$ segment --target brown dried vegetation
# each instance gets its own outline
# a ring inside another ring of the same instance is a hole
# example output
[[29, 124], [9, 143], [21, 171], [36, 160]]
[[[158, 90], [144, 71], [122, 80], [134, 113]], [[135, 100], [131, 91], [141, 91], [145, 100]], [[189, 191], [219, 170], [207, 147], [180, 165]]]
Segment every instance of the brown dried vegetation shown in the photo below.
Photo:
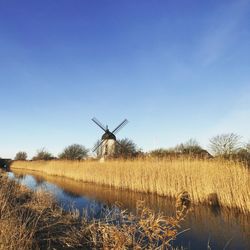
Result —
[[33, 192], [17, 183], [8, 179], [4, 176], [0, 176], [0, 249], [95, 249], [172, 249], [171, 242], [177, 236], [179, 229], [179, 222], [184, 219], [185, 214], [181, 210], [188, 212], [185, 208], [181, 208], [182, 202], [179, 201], [178, 215], [174, 218], [155, 213], [151, 210], [144, 207], [142, 203], [138, 203], [137, 213], [135, 215], [126, 211], [123, 211], [116, 206], [106, 210], [101, 219], [90, 219], [86, 216], [80, 217], [78, 211], [74, 210], [70, 212], [66, 212], [61, 209], [50, 194], [41, 191]]
[[176, 198], [176, 194], [185, 189], [190, 195], [193, 203], [204, 203], [209, 204], [211, 194], [215, 193], [217, 197], [218, 203], [221, 207], [235, 208], [245, 213], [249, 213], [250, 209], [250, 188], [249, 181], [250, 173], [249, 168], [240, 162], [222, 159], [201, 159], [182, 157], [184, 158], [152, 158], [129, 160], [113, 160], [102, 163], [95, 161], [27, 161], [25, 162], [17, 161], [12, 164], [10, 168], [37, 171], [45, 174], [69, 178], [77, 181], [94, 183], [120, 189], [146, 193], [151, 193]]

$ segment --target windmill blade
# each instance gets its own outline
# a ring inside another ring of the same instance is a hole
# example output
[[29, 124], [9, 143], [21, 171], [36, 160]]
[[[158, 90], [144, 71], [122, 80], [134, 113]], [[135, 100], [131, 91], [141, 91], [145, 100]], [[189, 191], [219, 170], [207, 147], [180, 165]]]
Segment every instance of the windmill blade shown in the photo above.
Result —
[[107, 140], [103, 140], [91, 150], [93, 151], [91, 152], [94, 152], [105, 142], [104, 146], [106, 144]]
[[106, 132], [105, 126], [101, 124], [103, 123], [99, 122], [95, 117], [91, 119], [93, 120], [92, 121], [103, 130]]
[[122, 123], [117, 126], [112, 132], [114, 134], [115, 134], [123, 128], [128, 122], [128, 121], [126, 118]]

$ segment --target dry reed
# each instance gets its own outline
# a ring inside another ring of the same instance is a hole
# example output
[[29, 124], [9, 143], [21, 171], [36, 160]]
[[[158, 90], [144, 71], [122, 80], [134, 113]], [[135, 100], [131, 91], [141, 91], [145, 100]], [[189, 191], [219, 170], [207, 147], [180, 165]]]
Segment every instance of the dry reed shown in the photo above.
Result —
[[80, 218], [78, 211], [67, 212], [63, 211], [53, 199], [51, 195], [41, 191], [37, 192], [33, 192], [12, 180], [9, 180], [0, 174], [0, 249], [18, 249], [22, 250], [35, 249], [157, 249], [172, 249], [170, 242], [175, 239], [178, 234], [179, 224], [185, 214], [175, 217], [166, 217], [161, 214], [157, 214], [143, 206], [138, 206], [137, 214], [132, 214], [114, 207], [105, 211], [102, 218], [97, 220], [86, 217]]
[[184, 190], [189, 193], [193, 202], [198, 203], [209, 202], [208, 197], [212, 194], [216, 194], [221, 206], [232, 208], [236, 208], [246, 213], [250, 212], [250, 194], [249, 171], [246, 167], [241, 164], [236, 162], [219, 159], [207, 160], [181, 158], [179, 159], [148, 159], [117, 161], [109, 161], [102, 163], [95, 161], [60, 161], [56, 160], [52, 161], [20, 161], [14, 162], [10, 167], [14, 169], [23, 169], [42, 172], [49, 175], [59, 176], [73, 179], [77, 181], [88, 182], [104, 185], [117, 188], [148, 193], [155, 193], [162, 196], [176, 197], [176, 194]]

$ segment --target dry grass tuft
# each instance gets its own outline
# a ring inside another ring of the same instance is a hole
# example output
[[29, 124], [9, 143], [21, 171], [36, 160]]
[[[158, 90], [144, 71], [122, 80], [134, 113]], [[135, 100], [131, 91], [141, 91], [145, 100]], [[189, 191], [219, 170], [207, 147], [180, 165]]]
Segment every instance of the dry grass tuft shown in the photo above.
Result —
[[89, 231], [91, 236], [93, 246], [98, 248], [111, 249], [121, 249], [118, 247], [122, 246], [126, 249], [150, 249], [163, 248], [167, 249], [171, 247], [170, 241], [174, 240], [178, 232], [179, 222], [176, 218], [166, 217], [161, 214], [156, 214], [151, 210], [144, 207], [143, 203], [139, 202], [136, 215], [131, 214], [124, 211], [118, 214], [112, 214], [116, 216], [113, 217], [111, 221], [107, 219], [105, 224], [101, 223], [98, 221], [94, 223], [89, 227]]

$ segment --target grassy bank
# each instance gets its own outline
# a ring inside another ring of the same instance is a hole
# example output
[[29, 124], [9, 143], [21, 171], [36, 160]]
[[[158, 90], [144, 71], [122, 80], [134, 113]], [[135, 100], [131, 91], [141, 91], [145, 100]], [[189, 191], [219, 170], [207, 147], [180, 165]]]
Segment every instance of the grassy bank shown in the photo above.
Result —
[[26, 250], [31, 249], [155, 249], [157, 246], [160, 249], [172, 249], [170, 242], [177, 236], [179, 228], [179, 222], [184, 218], [187, 208], [180, 200], [175, 218], [169, 217], [165, 217], [160, 214], [156, 214], [139, 204], [136, 215], [116, 209], [110, 209], [104, 212], [102, 219], [89, 219], [86, 217], [80, 218], [78, 211], [67, 212], [63, 211], [50, 195], [41, 191], [39, 192], [33, 192], [17, 183], [8, 179], [0, 173], [0, 249]]
[[218, 197], [219, 204], [226, 207], [239, 209], [247, 214], [250, 210], [250, 197], [249, 170], [239, 163], [219, 159], [213, 160], [182, 159], [163, 159], [159, 160], [155, 159], [138, 160], [130, 161], [109, 161], [102, 163], [95, 161], [52, 161], [14, 162], [10, 167], [16, 169], [25, 169], [35, 171], [40, 171], [49, 175], [55, 175], [70, 178], [78, 181], [89, 182], [105, 185], [118, 188], [149, 193], [156, 193], [160, 195], [175, 197], [176, 194], [184, 190], [188, 192], [191, 196], [192, 201], [196, 203], [211, 202], [215, 202], [211, 198]]

